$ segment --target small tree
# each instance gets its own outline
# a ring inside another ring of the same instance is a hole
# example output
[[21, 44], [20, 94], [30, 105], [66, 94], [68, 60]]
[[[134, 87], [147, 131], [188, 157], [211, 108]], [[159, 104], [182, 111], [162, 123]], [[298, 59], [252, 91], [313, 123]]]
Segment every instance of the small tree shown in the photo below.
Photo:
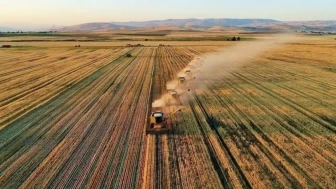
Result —
[[237, 41], [240, 41], [241, 38], [239, 37], [237, 37]]
[[230, 40], [233, 41], [237, 41], [236, 37], [234, 37]]

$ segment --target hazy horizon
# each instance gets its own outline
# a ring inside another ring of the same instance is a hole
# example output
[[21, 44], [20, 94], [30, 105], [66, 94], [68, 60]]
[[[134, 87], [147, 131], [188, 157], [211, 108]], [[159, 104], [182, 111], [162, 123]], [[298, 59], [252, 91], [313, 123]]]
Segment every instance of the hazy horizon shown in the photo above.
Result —
[[37, 27], [50, 26], [54, 25], [59, 26], [65, 26], [93, 22], [115, 22], [138, 21], [197, 18], [198, 19], [213, 18], [236, 18], [240, 19], [247, 18], [253, 18], [272, 19], [282, 21], [297, 21], [320, 20], [336, 20], [336, 13], [333, 9], [335, 4], [332, 0], [312, 1], [305, 1], [304, 4], [298, 1], [285, 0], [280, 2], [271, 2], [262, 0], [257, 3], [244, 0], [234, 2], [230, 1], [210, 0], [205, 2], [198, 0], [192, 2], [188, 1], [181, 1], [173, 0], [168, 2], [164, 1], [140, 0], [123, 0], [125, 1], [118, 0], [111, 2], [104, 0], [88, 1], [90, 0], [63, 0], [48, 2], [41, 0], [28, 1], [22, 0], [13, 1], [7, 0], [0, 0], [0, 7], [5, 7], [0, 12], [0, 26], [9, 27]]

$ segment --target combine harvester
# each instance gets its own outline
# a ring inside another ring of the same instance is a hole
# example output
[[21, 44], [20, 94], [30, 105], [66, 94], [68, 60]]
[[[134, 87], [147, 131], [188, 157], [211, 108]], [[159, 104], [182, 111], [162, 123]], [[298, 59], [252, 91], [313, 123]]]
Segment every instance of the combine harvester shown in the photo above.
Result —
[[167, 123], [167, 118], [171, 117], [182, 110], [180, 108], [178, 109], [173, 113], [166, 117], [165, 116], [164, 112], [162, 107], [153, 107], [154, 112], [152, 112], [150, 117], [149, 120], [150, 123], [147, 126], [146, 130], [146, 134], [168, 134], [170, 130]]
[[[192, 69], [189, 68], [185, 69], [185, 74], [187, 75], [191, 75], [196, 73], [200, 71], [199, 68], [197, 71], [191, 72], [191, 70]], [[197, 68], [196, 67], [188, 65], [191, 67]]]
[[167, 89], [167, 93], [168, 93], [166, 100], [166, 103], [169, 105], [182, 105], [182, 103], [179, 97], [186, 93], [190, 91], [190, 89], [186, 89], [186, 90], [180, 93], [179, 93], [174, 89]]
[[178, 79], [178, 84], [182, 84], [185, 83], [186, 79], [184, 76], [179, 76]]
[[193, 77], [194, 80], [196, 78], [192, 76], [194, 75], [194, 74], [200, 71], [199, 69], [196, 71], [192, 72], [190, 68], [186, 68], [184, 71], [184, 74], [179, 75], [177, 79], [179, 85], [180, 84], [184, 84], [185, 82]]

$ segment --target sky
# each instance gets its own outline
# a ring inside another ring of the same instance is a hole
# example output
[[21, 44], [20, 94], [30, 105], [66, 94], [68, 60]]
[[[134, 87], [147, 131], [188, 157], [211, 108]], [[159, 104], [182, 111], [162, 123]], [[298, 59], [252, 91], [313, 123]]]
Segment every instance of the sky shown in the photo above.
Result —
[[61, 26], [72, 25], [91, 22], [130, 21], [139, 21], [186, 18], [266, 18], [284, 21], [326, 20], [336, 20], [336, 0], [283, 0], [279, 1], [261, 0], [232, 0], [230, 1], [224, 0], [145, 0], [0, 0], [0, 26], [32, 25]]

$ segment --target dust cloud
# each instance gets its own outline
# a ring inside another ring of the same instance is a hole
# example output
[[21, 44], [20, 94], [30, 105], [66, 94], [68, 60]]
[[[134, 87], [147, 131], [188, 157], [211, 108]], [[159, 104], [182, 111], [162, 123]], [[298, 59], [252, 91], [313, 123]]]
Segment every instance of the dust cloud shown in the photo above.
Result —
[[193, 62], [200, 71], [194, 74], [196, 79], [192, 80], [189, 84], [194, 88], [203, 88], [208, 86], [205, 84], [204, 80], [208, 81], [207, 83], [215, 82], [221, 79], [228, 74], [227, 70], [234, 71], [253, 62], [253, 60], [268, 51], [273, 50], [287, 43], [297, 41], [298, 37], [294, 35], [276, 35], [271, 38], [253, 41], [237, 42], [234, 46], [222, 48], [218, 52], [212, 53], [198, 59], [198, 63]]
[[178, 85], [177, 82], [173, 81], [170, 81], [166, 83], [166, 86], [167, 90], [171, 90], [176, 89], [177, 85]]
[[[255, 40], [257, 41], [236, 41], [234, 45], [220, 49], [217, 52], [197, 57], [189, 63], [187, 67], [180, 71], [177, 75], [176, 80], [167, 82], [167, 90], [171, 89], [175, 89], [179, 94], [183, 93], [190, 88], [194, 90], [207, 88], [213, 83], [221, 79], [228, 74], [227, 70], [234, 71], [253, 62], [254, 59], [268, 51], [290, 42], [295, 42], [299, 37], [292, 35], [275, 35], [270, 38]], [[165, 99], [169, 98], [169, 94], [164, 94], [161, 98], [155, 101], [152, 106], [155, 107], [162, 107], [166, 106]], [[180, 99], [183, 105], [193, 96], [189, 94], [190, 95], [183, 95]], [[184, 77], [187, 79], [185, 84], [180, 84], [176, 81], [178, 77]], [[188, 69], [191, 73], [185, 73]]]
[[164, 96], [166, 95], [163, 96], [159, 99], [155, 100], [152, 104], [152, 108], [155, 108], [153, 109], [157, 108], [161, 108], [166, 106], [166, 104], [164, 98], [165, 100]]

